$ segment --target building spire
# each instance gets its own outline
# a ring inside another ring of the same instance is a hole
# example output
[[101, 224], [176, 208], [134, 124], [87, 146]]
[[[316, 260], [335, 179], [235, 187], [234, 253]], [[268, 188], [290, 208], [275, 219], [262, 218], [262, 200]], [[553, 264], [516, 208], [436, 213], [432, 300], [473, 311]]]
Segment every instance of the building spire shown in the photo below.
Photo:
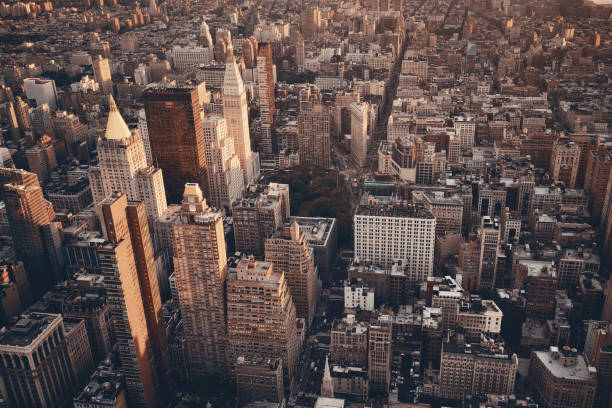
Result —
[[320, 395], [321, 397], [334, 398], [333, 382], [331, 376], [329, 365], [328, 356], [326, 356], [324, 374], [322, 382]]
[[109, 112], [108, 116], [106, 129], [105, 134], [105, 139], [117, 139], [117, 140], [131, 137], [131, 133], [127, 125], [121, 115], [119, 111], [112, 95], [109, 95]]
[[226, 63], [226, 67], [224, 76], [223, 89], [223, 93], [226, 94], [227, 93], [236, 96], [241, 95], [244, 91], [244, 86], [241, 75], [233, 54], [229, 54]]

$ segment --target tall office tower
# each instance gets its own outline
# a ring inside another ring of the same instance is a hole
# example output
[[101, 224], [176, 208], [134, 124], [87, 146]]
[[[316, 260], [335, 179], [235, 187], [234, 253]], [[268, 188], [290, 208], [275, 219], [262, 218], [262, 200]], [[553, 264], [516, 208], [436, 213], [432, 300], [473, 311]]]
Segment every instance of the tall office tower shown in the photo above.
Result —
[[148, 332], [151, 343], [159, 379], [164, 378], [168, 369], [167, 342], [164, 327], [163, 314], [158, 281], [146, 212], [144, 202], [135, 203], [135, 202], [128, 203], [126, 194], [116, 193], [101, 202], [102, 230], [109, 241], [116, 242], [122, 239], [130, 239], [135, 260], [142, 301], [144, 305], [144, 310]]
[[278, 231], [265, 241], [265, 257], [266, 261], [272, 262], [277, 271], [283, 273], [288, 283], [291, 295], [296, 306], [297, 316], [306, 319], [308, 326], [312, 321], [320, 291], [320, 284], [313, 260], [312, 250], [309, 246], [297, 222], [285, 223], [282, 230]]
[[202, 129], [201, 110], [197, 88], [151, 88], [143, 94], [153, 163], [163, 171], [163, 178], [168, 200], [172, 203], [178, 203], [181, 199], [185, 183], [198, 183], [205, 192], [207, 183], [204, 139]]
[[240, 259], [235, 267], [230, 269], [227, 279], [226, 293], [227, 299], [227, 332], [233, 362], [244, 356], [261, 356], [265, 358], [271, 358], [282, 357], [286, 376], [290, 382], [293, 377], [298, 356], [298, 341], [296, 331], [296, 311], [285, 276], [282, 271], [276, 271], [273, 264], [269, 262], [256, 261], [252, 257]]
[[577, 177], [578, 174], [581, 149], [579, 145], [570, 141], [567, 139], [558, 139], [553, 145], [552, 154], [550, 160], [550, 165], [551, 177], [555, 183], [563, 183], [566, 187], [571, 188], [576, 187]]
[[606, 254], [609, 260], [612, 256], [612, 173], [611, 171], [608, 180], [602, 213], [601, 225], [600, 229], [602, 236], [602, 242], [603, 254]]
[[248, 113], [248, 105], [246, 97], [246, 91], [243, 83], [242, 78], [235, 60], [232, 58], [226, 64], [225, 74], [223, 81], [223, 116], [227, 120], [229, 135], [233, 139], [235, 150], [239, 157], [243, 173], [245, 186], [254, 183], [259, 174], [259, 159], [258, 154], [251, 151], [251, 143], [249, 130]]
[[274, 69], [272, 57], [272, 49], [268, 43], [264, 43], [259, 45], [259, 53], [257, 59], [257, 76], [260, 114], [261, 120], [261, 130], [260, 153], [269, 158], [274, 155], [274, 149], [272, 139], [272, 127], [274, 123], [275, 103], [275, 86]]
[[201, 24], [200, 27], [200, 31], [199, 35], [202, 46], [208, 48], [212, 48], [214, 44], [212, 38], [209, 27], [205, 19], [203, 19]]
[[217, 39], [215, 44], [213, 48], [213, 54], [215, 59], [217, 63], [222, 63], [227, 60], [229, 56], [233, 55], [233, 50], [230, 49], [229, 45], [225, 39]]
[[28, 103], [24, 101], [19, 97], [16, 97], [13, 104], [17, 121], [20, 129], [23, 132], [27, 131], [32, 130], [32, 121], [29, 108]]
[[134, 228], [135, 221], [127, 208], [127, 198], [125, 194], [115, 193], [100, 203], [100, 220], [106, 241], [96, 248], [113, 315], [116, 340], [119, 346], [121, 365], [121, 369], [124, 375], [130, 406], [145, 407], [156, 407], [163, 396], [159, 391], [159, 387], [166, 382], [159, 375], [160, 365], [156, 358], [156, 344], [159, 338], [149, 328], [155, 317], [154, 287], [149, 279], [156, 277], [143, 263], [148, 262], [142, 258], [147, 254], [147, 237], [140, 228]]
[[380, 315], [376, 322], [370, 325], [368, 336], [368, 375], [371, 388], [379, 391], [388, 392], [390, 382], [392, 351], [391, 353], [392, 337], [392, 320], [390, 315]]
[[512, 244], [519, 240], [521, 229], [522, 224], [520, 219], [511, 213], [507, 206], [502, 213], [501, 225], [500, 238], [504, 243]]
[[463, 334], [457, 334], [448, 337], [443, 341], [440, 368], [440, 395], [445, 398], [460, 399], [469, 394], [498, 394], [507, 395], [512, 394], [514, 390], [516, 373], [518, 366], [518, 357], [514, 354], [509, 356], [499, 335], [486, 333], [482, 335], [480, 342], [474, 343], [467, 342]]
[[87, 124], [81, 123], [78, 116], [72, 113], [68, 113], [64, 111], [61, 112], [56, 112], [56, 115], [52, 118], [54, 134], [56, 138], [63, 140], [69, 153], [74, 156], [72, 149], [74, 144], [79, 144], [87, 139]]
[[533, 200], [535, 187], [535, 183], [532, 175], [526, 176], [519, 176], [519, 181], [518, 212], [522, 221], [527, 221], [531, 214], [533, 206]]
[[599, 149], [599, 136], [595, 134], [570, 134], [569, 139], [580, 147], [580, 156], [578, 166], [578, 171], [576, 181], [576, 186], [582, 188], [584, 185], [587, 165], [587, 161], [591, 151]]
[[232, 210], [232, 214], [234, 222], [234, 237], [236, 250], [249, 254], [262, 255], [264, 251], [265, 241], [272, 233], [281, 228], [290, 215], [289, 186], [285, 184], [270, 183], [270, 184], [257, 189], [251, 192], [250, 196], [234, 203]]
[[246, 68], [251, 69], [256, 67], [256, 60], [258, 49], [258, 45], [257, 41], [253, 36], [248, 38], [243, 41], [242, 54], [243, 58]]
[[[8, 406], [18, 408], [43, 407], [55, 407], [64, 406], [69, 403], [80, 382], [87, 379], [90, 373], [79, 372], [79, 360], [84, 362], [91, 359], [91, 353], [87, 344], [87, 337], [81, 330], [77, 333], [74, 329], [85, 330], [82, 324], [78, 327], [68, 327], [59, 314], [31, 313], [23, 316], [6, 330], [0, 338], [0, 358], [5, 364], [0, 365], [0, 385], [4, 402]], [[76, 354], [71, 357], [71, 350]]]
[[155, 220], [162, 216], [167, 208], [162, 171], [147, 164], [146, 155], [143, 142], [139, 132], [131, 132], [124, 121], [111, 95], [110, 100], [110, 107], [105, 134], [99, 138], [97, 147], [99, 163], [97, 167], [90, 168], [89, 174], [94, 203], [98, 204], [115, 191], [120, 191], [126, 194], [129, 201], [139, 202], [144, 200], [149, 220]]
[[41, 141], [34, 146], [26, 150], [25, 154], [30, 170], [37, 175], [39, 180], [45, 182], [49, 180], [52, 172], [57, 166], [57, 161], [55, 153], [55, 148], [53, 144]]
[[431, 211], [421, 204], [409, 204], [401, 202], [395, 197], [370, 197], [364, 195], [354, 217], [355, 241], [354, 245], [356, 258], [361, 262], [370, 262], [380, 266], [391, 267], [394, 261], [401, 260], [407, 260], [410, 272], [409, 281], [413, 284], [419, 284], [431, 276], [433, 269], [436, 220]]
[[351, 139], [351, 153], [352, 159], [356, 166], [361, 167], [365, 167], [368, 151], [368, 133], [369, 111], [369, 104], [366, 102], [361, 103], [357, 102], [353, 102], [350, 106]]
[[324, 168], [328, 168], [331, 164], [330, 145], [330, 114], [327, 108], [320, 104], [316, 104], [312, 109], [308, 109], [300, 110], [298, 117], [298, 141], [300, 161], [300, 165], [310, 165]]
[[587, 164], [584, 187], [585, 191], [590, 194], [591, 199], [589, 203], [592, 217], [595, 221], [600, 222], [603, 211], [609, 178], [612, 171], [612, 152], [607, 151], [603, 145], [598, 151], [591, 151], [587, 160]]
[[227, 212], [232, 208], [232, 204], [241, 197], [244, 191], [244, 180], [239, 158], [235, 151], [233, 139], [228, 136], [227, 131], [227, 123], [226, 119], [214, 116], [206, 118], [203, 122], [203, 130], [205, 143], [207, 172], [208, 176], [209, 199], [214, 207], [221, 208], [225, 208]]
[[461, 156], [461, 141], [459, 137], [455, 134], [449, 138], [447, 160], [449, 164], [458, 164]]
[[186, 183], [181, 214], [173, 226], [174, 269], [184, 327], [185, 345], [187, 349], [190, 371], [194, 374], [202, 374], [206, 373], [226, 376], [230, 374], [230, 364], [227, 346], [227, 338], [224, 288], [227, 274], [226, 249], [221, 215], [208, 207], [199, 187], [196, 183]]
[[39, 180], [36, 174], [27, 171], [22, 169], [10, 168], [0, 168], [0, 192], [2, 193], [0, 196], [1, 199], [5, 199], [4, 185], [11, 184], [29, 186], [33, 186], [40, 187]]
[[65, 279], [63, 268], [61, 233], [61, 224], [53, 221], [55, 214], [52, 204], [45, 199], [41, 188], [37, 185], [4, 184], [4, 194], [8, 218], [13, 240], [13, 245], [18, 259], [23, 261], [31, 288], [35, 297], [39, 296], [47, 290], [53, 282]]
[[497, 263], [498, 250], [500, 239], [500, 229], [497, 219], [491, 219], [491, 217], [486, 216], [481, 218], [481, 224], [479, 232], [480, 238], [480, 254], [478, 286], [481, 290], [485, 290], [494, 288], [496, 280], [498, 261]]
[[27, 99], [31, 105], [39, 107], [46, 103], [49, 107], [51, 111], [55, 111], [57, 106], [57, 99], [58, 99], [56, 87], [54, 80], [34, 78], [25, 78], [23, 82]]
[[345, 94], [337, 93], [335, 99], [334, 122], [333, 128], [335, 131], [335, 136], [338, 137], [340, 141], [344, 141], [344, 136], [351, 133], [351, 118], [350, 105], [354, 102], [360, 102], [360, 95], [357, 93], [343, 93]]
[[588, 321], [587, 335], [584, 346], [584, 354], [586, 362], [596, 368], [598, 382], [595, 406], [600, 407], [605, 407], [610, 406], [610, 401], [612, 397], [612, 333], [609, 321]]
[[92, 62], [92, 66], [94, 78], [99, 85], [101, 93], [108, 95], [113, 95], [113, 85], [109, 62], [108, 58], [104, 58], [100, 55], [97, 55]]
[[19, 128], [19, 124], [16, 116], [15, 109], [13, 103], [7, 103], [7, 113], [9, 125], [10, 134], [13, 141], [18, 141], [21, 137], [21, 132]]
[[302, 10], [301, 15], [301, 27], [303, 36], [307, 40], [311, 40], [315, 37], [319, 30], [321, 25], [321, 12], [318, 7], [307, 7]]
[[295, 44], [296, 51], [295, 54], [295, 63], [299, 72], [304, 72], [305, 54], [305, 45], [303, 37], [300, 33], [296, 33]]

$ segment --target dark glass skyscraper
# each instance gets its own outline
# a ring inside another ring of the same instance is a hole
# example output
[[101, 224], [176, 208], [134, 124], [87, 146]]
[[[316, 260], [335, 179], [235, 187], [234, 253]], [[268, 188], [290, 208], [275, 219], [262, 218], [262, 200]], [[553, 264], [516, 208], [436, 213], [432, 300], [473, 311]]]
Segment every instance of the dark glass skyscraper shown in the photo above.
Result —
[[198, 94], [197, 88], [156, 88], [147, 90], [143, 95], [152, 157], [155, 166], [162, 169], [167, 198], [172, 203], [181, 203], [184, 186], [187, 182], [198, 183], [203, 191], [207, 191], [206, 175], [205, 148]]

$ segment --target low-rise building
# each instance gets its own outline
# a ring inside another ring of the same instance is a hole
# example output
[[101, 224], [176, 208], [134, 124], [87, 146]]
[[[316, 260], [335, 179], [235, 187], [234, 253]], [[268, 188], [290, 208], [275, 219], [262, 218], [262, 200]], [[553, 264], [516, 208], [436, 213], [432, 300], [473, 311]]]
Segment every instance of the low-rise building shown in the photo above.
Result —
[[123, 375], [118, 368], [118, 353], [112, 352], [99, 364], [97, 369], [91, 377], [89, 382], [79, 394], [74, 399], [74, 408], [128, 408]]
[[443, 342], [440, 368], [440, 397], [454, 399], [462, 399], [467, 395], [471, 395], [475, 393], [496, 394], [503, 394], [508, 395], [514, 392], [516, 372], [518, 368], [518, 358], [515, 354], [509, 355], [505, 350], [503, 340], [497, 335], [489, 335], [483, 334], [479, 343], [468, 343], [462, 334], [456, 333]]
[[353, 395], [363, 399], [363, 400], [367, 400], [369, 387], [368, 380], [367, 371], [360, 367], [354, 367], [332, 366], [331, 375], [333, 382], [333, 389], [335, 394], [340, 394]]
[[587, 408], [593, 406], [597, 385], [597, 370], [587, 364], [585, 357], [579, 354], [576, 349], [572, 349], [567, 346], [560, 350], [556, 347], [552, 347], [547, 351], [532, 351], [529, 372], [529, 379], [539, 401], [545, 408]]
[[272, 402], [281, 402], [284, 400], [283, 387], [283, 376], [282, 359], [278, 358], [274, 359], [270, 358], [239, 356], [236, 361], [235, 368], [237, 395], [243, 403], [252, 401], [265, 400]]

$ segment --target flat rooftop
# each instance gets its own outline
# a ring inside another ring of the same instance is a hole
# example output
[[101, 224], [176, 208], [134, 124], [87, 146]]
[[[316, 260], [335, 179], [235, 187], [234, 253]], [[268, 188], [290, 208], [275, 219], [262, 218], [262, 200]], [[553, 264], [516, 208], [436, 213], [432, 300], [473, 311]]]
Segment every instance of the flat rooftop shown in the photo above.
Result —
[[422, 204], [409, 204], [405, 205], [397, 204], [398, 205], [390, 204], [376, 204], [372, 205], [362, 204], [357, 207], [356, 214], [357, 215], [389, 217], [417, 218], [428, 219], [433, 219], [435, 218], [431, 212]]
[[317, 246], [325, 246], [329, 238], [332, 229], [336, 222], [336, 218], [310, 217], [299, 217], [295, 216], [290, 218], [289, 222], [295, 221], [299, 226], [301, 231], [303, 231], [305, 238], [310, 245]]
[[31, 313], [28, 315], [22, 315], [16, 323], [11, 326], [7, 326], [5, 332], [0, 335], [0, 346], [21, 347], [26, 347], [35, 342], [37, 338], [41, 337], [46, 329], [51, 326], [52, 323], [58, 319], [61, 319], [61, 315], [57, 314], [37, 313]]
[[582, 355], [575, 355], [575, 364], [571, 365], [564, 364], [563, 354], [557, 358], [555, 358], [550, 351], [533, 351], [534, 357], [539, 359], [546, 369], [551, 372], [554, 377], [572, 380], [587, 380], [594, 379], [591, 374], [592, 367], [587, 366], [585, 359]]

